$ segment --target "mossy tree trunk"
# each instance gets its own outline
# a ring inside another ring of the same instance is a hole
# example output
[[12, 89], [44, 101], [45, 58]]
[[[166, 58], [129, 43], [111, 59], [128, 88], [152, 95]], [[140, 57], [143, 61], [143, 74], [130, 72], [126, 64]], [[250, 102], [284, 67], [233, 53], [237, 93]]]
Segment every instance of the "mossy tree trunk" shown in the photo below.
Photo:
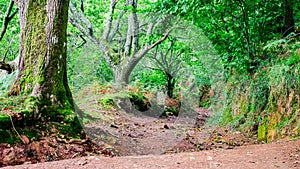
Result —
[[29, 98], [25, 101], [26, 109], [34, 114], [34, 117], [40, 117], [42, 120], [47, 121], [65, 122], [77, 126], [79, 130], [75, 129], [74, 131], [80, 131], [82, 128], [78, 124], [78, 120], [74, 110], [72, 95], [68, 86], [66, 68], [66, 51], [67, 47], [66, 42], [66, 34], [68, 18], [68, 10], [69, 0], [19, 0], [17, 3], [20, 10], [21, 44], [19, 67], [19, 74], [11, 93], [12, 95], [25, 94]]

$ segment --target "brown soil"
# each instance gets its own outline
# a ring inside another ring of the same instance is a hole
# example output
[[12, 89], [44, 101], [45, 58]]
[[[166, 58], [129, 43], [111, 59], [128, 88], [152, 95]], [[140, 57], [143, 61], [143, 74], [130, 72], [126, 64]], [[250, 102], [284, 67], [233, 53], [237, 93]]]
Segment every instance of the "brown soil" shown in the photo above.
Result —
[[83, 117], [89, 120], [85, 125], [85, 129], [90, 139], [84, 140], [65, 140], [61, 139], [56, 136], [47, 137], [38, 142], [31, 141], [28, 145], [19, 145], [12, 147], [6, 144], [0, 144], [0, 166], [23, 164], [18, 166], [11, 166], [6, 168], [300, 168], [300, 141], [275, 143], [271, 144], [259, 144], [255, 139], [251, 139], [239, 132], [221, 128], [209, 127], [204, 125], [207, 119], [210, 115], [210, 112], [204, 109], [196, 109], [195, 114], [183, 114], [178, 117], [171, 116], [166, 118], [152, 117], [144, 113], [127, 113], [118, 111], [114, 109], [104, 110], [98, 106], [97, 102], [93, 102], [93, 98], [89, 99], [90, 106], [83, 104], [79, 107], [89, 113]]
[[47, 169], [64, 168], [70, 168], [74, 169], [79, 168], [90, 168], [107, 169], [111, 168], [118, 169], [124, 169], [128, 168], [133, 169], [143, 168], [152, 169], [158, 169], [162, 168], [169, 169], [177, 168], [192, 169], [200, 168], [207, 169], [219, 168], [226, 169], [268, 169], [275, 168], [282, 169], [295, 168], [300, 168], [300, 161], [299, 157], [300, 153], [300, 141], [295, 142], [288, 142], [256, 145], [244, 146], [229, 150], [221, 149], [210, 150], [206, 151], [185, 153], [162, 155], [132, 156], [118, 157], [108, 158], [110, 157], [95, 156], [85, 157], [67, 160], [44, 163], [36, 164], [7, 167], [6, 169], [14, 168], [17, 169], [39, 169], [43, 168]]

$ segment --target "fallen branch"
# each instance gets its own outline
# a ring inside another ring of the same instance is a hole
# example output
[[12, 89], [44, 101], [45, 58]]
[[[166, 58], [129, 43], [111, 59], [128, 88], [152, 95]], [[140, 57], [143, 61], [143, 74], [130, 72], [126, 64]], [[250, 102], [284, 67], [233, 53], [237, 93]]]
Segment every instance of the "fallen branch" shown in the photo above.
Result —
[[9, 64], [2, 61], [0, 61], [0, 69], [5, 70], [6, 70], [8, 74], [12, 73], [13, 69], [14, 71], [13, 67]]
[[21, 136], [18, 131], [17, 131], [15, 127], [11, 116], [9, 115], [13, 130], [14, 130], [20, 139], [24, 144], [27, 144], [31, 141], [24, 135]]

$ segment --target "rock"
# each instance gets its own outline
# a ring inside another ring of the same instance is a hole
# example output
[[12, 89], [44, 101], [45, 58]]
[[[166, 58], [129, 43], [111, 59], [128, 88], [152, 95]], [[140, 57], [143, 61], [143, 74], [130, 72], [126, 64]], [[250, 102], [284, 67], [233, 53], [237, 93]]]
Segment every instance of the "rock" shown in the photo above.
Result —
[[28, 137], [24, 135], [22, 135], [20, 136], [23, 143], [27, 145], [28, 143], [29, 145], [30, 141]]

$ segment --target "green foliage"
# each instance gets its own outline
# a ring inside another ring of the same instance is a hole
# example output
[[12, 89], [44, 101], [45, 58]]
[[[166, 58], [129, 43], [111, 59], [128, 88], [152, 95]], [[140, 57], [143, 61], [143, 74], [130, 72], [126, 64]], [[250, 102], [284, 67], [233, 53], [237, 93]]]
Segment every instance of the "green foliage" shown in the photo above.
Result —
[[[295, 120], [299, 115], [299, 91], [299, 38], [293, 33], [280, 40], [284, 29], [284, 18], [287, 19], [284, 7], [284, 1], [276, 1], [268, 2], [260, 0], [252, 1], [241, 1], [237, 2], [232, 0], [210, 1], [178, 0], [180, 1], [160, 0], [157, 4], [157, 11], [177, 15], [192, 21], [201, 28], [215, 47], [221, 59], [222, 64], [226, 71], [226, 95], [222, 104], [223, 108], [219, 109], [219, 113], [211, 119], [210, 123], [229, 125], [253, 134], [258, 134], [259, 138], [265, 141], [271, 141], [282, 135], [299, 135], [299, 121]], [[299, 12], [294, 12], [299, 10], [300, 4], [293, 0], [294, 17], [296, 28], [299, 23]], [[215, 86], [216, 82], [211, 81]]]
[[[6, 61], [10, 61], [14, 59], [18, 56], [19, 52], [19, 43], [20, 39], [19, 35], [20, 31], [19, 22], [19, 17], [17, 13], [11, 21], [10, 21], [4, 37], [0, 43], [1, 48], [0, 49], [0, 58], [2, 59], [3, 56], [8, 48], [9, 48], [7, 56]], [[0, 23], [0, 28], [2, 28], [2, 22], [3, 20], [9, 4], [9, 1], [0, 1], [0, 19], [1, 25]], [[17, 8], [17, 7], [18, 6], [14, 5], [12, 12]]]
[[241, 79], [240, 76], [229, 79], [228, 90], [228, 95], [226, 99], [227, 103], [225, 106], [225, 112], [222, 116], [222, 123], [242, 130], [253, 134], [257, 134], [260, 140], [268, 142], [272, 141], [280, 137], [289, 135], [294, 136], [299, 136], [300, 132], [298, 125], [299, 123], [298, 117], [299, 113], [299, 89], [300, 80], [298, 71], [300, 70], [300, 61], [297, 56], [293, 55], [288, 55], [283, 58], [278, 58], [277, 61], [272, 64], [268, 67], [263, 68], [255, 74], [247, 79]]
[[99, 103], [103, 109], [104, 107], [105, 110], [110, 109], [115, 107], [115, 106], [114, 102], [112, 98], [106, 98], [104, 97], [103, 99], [103, 97], [99, 99]]
[[130, 100], [131, 102], [134, 106], [136, 110], [141, 111], [145, 111], [149, 110], [150, 106], [151, 106], [150, 103], [149, 97], [148, 99], [146, 96], [144, 96], [142, 92], [132, 92], [128, 93], [130, 94]]
[[[87, 43], [84, 48], [78, 48], [74, 47], [69, 49], [68, 58], [68, 81], [72, 89], [75, 91], [81, 90], [89, 86], [94, 83], [98, 82], [99, 83], [105, 83], [110, 82], [113, 78], [113, 74], [111, 70], [104, 60], [103, 62], [103, 60], [101, 55], [98, 50], [94, 45]], [[71, 41], [68, 42], [71, 43]]]
[[10, 88], [13, 84], [15, 80], [17, 75], [17, 71], [15, 72], [14, 72], [10, 74], [6, 75], [7, 74], [1, 75], [0, 76], [0, 98], [2, 95], [3, 97], [5, 93], [7, 93]]
[[[237, 2], [232, 0], [210, 1], [178, 0], [180, 1], [159, 0], [156, 10], [181, 16], [189, 20], [193, 21], [193, 23], [201, 28], [215, 47], [221, 57], [224, 67], [227, 71], [227, 76], [236, 73], [240, 74], [255, 73], [255, 71], [261, 63], [269, 62], [270, 56], [263, 55], [263, 44], [275, 38], [281, 37], [284, 21], [284, 11], [283, 2], [278, 0], [270, 2], [266, 2], [261, 0], [251, 1], [245, 1]], [[293, 7], [295, 11], [299, 8], [300, 4], [295, 2]], [[296, 17], [295, 21], [299, 20], [298, 13], [294, 12]]]
[[[165, 81], [165, 76], [162, 71], [156, 70], [152, 70], [146, 69], [143, 71], [137, 72], [133, 72], [132, 77], [132, 81], [134, 81], [136, 83], [141, 85], [141, 87], [142, 87], [149, 90], [153, 90], [160, 86], [164, 86], [166, 82]], [[140, 70], [144, 68], [141, 67], [137, 67], [136, 70]]]

